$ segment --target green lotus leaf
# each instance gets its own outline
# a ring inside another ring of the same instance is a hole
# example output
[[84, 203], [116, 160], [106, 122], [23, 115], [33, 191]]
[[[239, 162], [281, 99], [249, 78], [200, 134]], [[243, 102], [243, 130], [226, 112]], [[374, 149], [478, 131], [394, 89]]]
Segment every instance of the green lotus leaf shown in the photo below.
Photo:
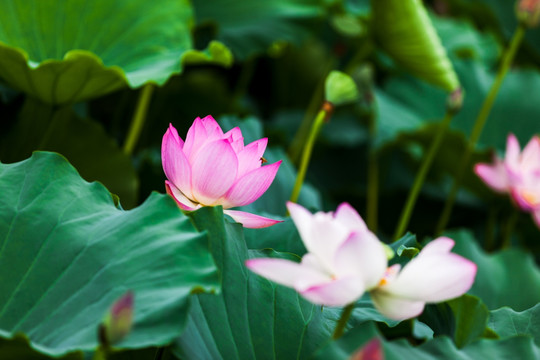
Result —
[[489, 316], [489, 312], [487, 308], [479, 298], [469, 295], [465, 295], [453, 300], [448, 302], [448, 303], [453, 312], [456, 323], [454, 336], [454, 340], [458, 348], [461, 348], [481, 337], [485, 333]]
[[460, 86], [458, 78], [435, 30], [431, 22], [427, 12], [421, 0], [370, 0], [373, 11], [373, 23], [375, 35], [382, 48], [394, 59], [405, 68], [415, 75], [449, 92], [456, 90]]
[[54, 153], [36, 152], [29, 160], [10, 165], [0, 164], [0, 186], [2, 193], [0, 204], [0, 273], [4, 275], [0, 284], [0, 349], [25, 347], [16, 334], [23, 333], [27, 336], [33, 349], [47, 355], [56, 357], [67, 354], [94, 350], [98, 344], [97, 333], [98, 326], [113, 303], [128, 290], [133, 290], [135, 297], [134, 327], [126, 339], [117, 345], [119, 349], [142, 348], [169, 343], [182, 332], [187, 316], [190, 293], [217, 290], [219, 285], [216, 267], [208, 249], [207, 236], [199, 233], [168, 196], [154, 193], [139, 207], [127, 212], [116, 207], [110, 194], [100, 183], [86, 183], [65, 159]]
[[203, 0], [194, 0], [193, 5], [198, 25], [211, 24], [215, 25], [217, 29], [217, 39], [221, 41], [232, 50], [236, 58], [243, 60], [251, 55], [266, 52], [276, 41], [298, 42], [307, 32], [302, 23], [311, 19], [320, 18], [324, 15], [325, 5], [323, 0], [288, 0], [254, 1], [216, 0], [211, 1]]
[[181, 71], [181, 58], [183, 53], [192, 47], [190, 28], [192, 21], [192, 10], [188, 0], [159, 0], [155, 1], [133, 0], [108, 1], [102, 0], [59, 2], [55, 0], [5, 0], [0, 15], [0, 77], [12, 86], [47, 103], [56, 104], [70, 103], [99, 96], [126, 86], [136, 88], [150, 81], [162, 86], [171, 75]]
[[[438, 89], [414, 78], [405, 77], [395, 77], [386, 82], [382, 90], [377, 92], [378, 108], [378, 130], [376, 142], [380, 146], [393, 140], [399, 133], [414, 131], [429, 122], [439, 121], [444, 114], [441, 105], [445, 102], [446, 94]], [[480, 138], [478, 148], [494, 146], [502, 151], [506, 149], [506, 140], [508, 133], [512, 132], [517, 136], [523, 146], [528, 142], [532, 134], [540, 132], [540, 124], [537, 120], [540, 114], [535, 102], [531, 101], [530, 94], [540, 91], [540, 72], [533, 69], [515, 69], [509, 71], [502, 85], [492, 111]], [[459, 60], [454, 63], [466, 94], [462, 110], [452, 119], [451, 128], [469, 135], [481, 106], [495, 78], [495, 73], [484, 64], [474, 61]]]
[[518, 312], [508, 307], [504, 307], [500, 309], [492, 311], [489, 321], [489, 327], [493, 329], [501, 338], [506, 338], [518, 335], [525, 335], [532, 336], [537, 346], [540, 346], [540, 304], [538, 304], [533, 307], [522, 312]]
[[540, 348], [536, 346], [530, 337], [518, 336], [498, 341], [489, 339], [483, 339], [475, 342], [459, 350], [449, 337], [445, 336], [436, 337], [418, 346], [413, 345], [405, 339], [394, 341], [387, 341], [382, 339], [371, 322], [367, 322], [354, 328], [339, 339], [328, 344], [316, 354], [315, 359], [325, 359], [342, 360], [351, 359], [351, 355], [355, 353], [370, 340], [376, 337], [380, 339], [385, 360], [421, 359], [425, 360], [486, 359], [500, 360], [513, 359], [537, 359], [540, 355]]
[[191, 214], [194, 223], [201, 230], [209, 230], [212, 252], [223, 277], [223, 292], [217, 296], [206, 294], [199, 294], [193, 298], [188, 325], [176, 344], [175, 354], [182, 359], [301, 359], [307, 358], [321, 345], [329, 339], [339, 313], [334, 309], [314, 305], [301, 298], [294, 290], [276, 284], [249, 271], [244, 264], [247, 259], [254, 257], [285, 257], [291, 259], [294, 255], [274, 252], [273, 250], [261, 251], [248, 250], [244, 242], [241, 225], [224, 221], [221, 209], [217, 208], [203, 208]]
[[453, 251], [471, 260], [477, 264], [478, 270], [474, 284], [468, 293], [479, 297], [489, 309], [495, 309], [505, 306], [509, 306], [515, 310], [520, 311], [528, 309], [540, 302], [540, 270], [534, 261], [531, 255], [521, 250], [512, 248], [492, 255], [486, 254], [477, 244], [470, 231], [463, 230], [447, 231], [445, 235], [455, 240], [456, 245]]
[[234, 59], [232, 53], [225, 45], [218, 41], [211, 41], [206, 49], [202, 51], [198, 50], [189, 50], [184, 53], [182, 57], [182, 61], [184, 65], [193, 64], [217, 64], [221, 65], [225, 67], [229, 67], [233, 65]]
[[0, 133], [0, 158], [5, 164], [20, 161], [30, 157], [33, 151], [37, 150], [52, 151], [60, 153], [68, 159], [72, 165], [76, 167], [82, 177], [88, 181], [100, 181], [113, 193], [119, 195], [123, 208], [131, 208], [137, 205], [138, 185], [138, 178], [132, 163], [132, 159], [121, 150], [114, 139], [110, 137], [99, 123], [90, 119], [81, 118], [68, 106], [55, 110], [51, 106], [32, 99], [27, 98], [14, 125], [7, 130]]

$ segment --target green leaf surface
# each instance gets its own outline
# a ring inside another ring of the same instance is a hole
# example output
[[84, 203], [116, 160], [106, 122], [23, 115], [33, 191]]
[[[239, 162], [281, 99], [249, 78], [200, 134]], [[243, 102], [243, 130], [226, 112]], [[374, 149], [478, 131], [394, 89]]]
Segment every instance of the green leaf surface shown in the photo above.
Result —
[[478, 245], [471, 232], [465, 230], [447, 231], [445, 235], [455, 240], [456, 245], [453, 251], [471, 260], [477, 264], [478, 270], [474, 284], [468, 293], [479, 297], [489, 309], [496, 309], [504, 306], [508, 306], [517, 311], [526, 310], [540, 302], [540, 272], [531, 255], [522, 250], [513, 248], [491, 255], [486, 254]]
[[335, 309], [323, 309], [304, 300], [294, 290], [278, 285], [250, 272], [243, 263], [249, 258], [277, 256], [292, 259], [294, 255], [277, 253], [271, 250], [265, 251], [248, 251], [244, 242], [241, 225], [224, 222], [220, 208], [203, 208], [191, 214], [195, 224], [200, 230], [208, 229], [212, 243], [211, 248], [223, 278], [223, 290], [219, 296], [200, 294], [193, 298], [188, 325], [178, 342], [175, 354], [181, 358], [192, 359], [295, 359], [307, 358], [316, 348], [329, 339], [335, 321], [336, 313]]
[[478, 61], [487, 65], [495, 66], [502, 52], [501, 47], [493, 33], [485, 32], [481, 32], [475, 28], [471, 22], [461, 19], [445, 17], [441, 17], [430, 14], [430, 18], [435, 29], [448, 53], [450, 59], [469, 59]]
[[447, 91], [454, 91], [460, 86], [458, 78], [421, 0], [372, 0], [371, 4], [373, 12], [373, 24], [375, 35], [381, 47], [398, 63], [415, 75]]
[[[378, 107], [379, 112], [378, 123], [377, 145], [381, 146], [395, 139], [397, 135], [403, 132], [411, 132], [430, 122], [439, 121], [443, 117], [446, 94], [430, 85], [409, 77], [402, 76], [393, 78], [384, 85], [383, 90], [377, 93]], [[540, 111], [535, 102], [531, 101], [530, 94], [540, 92], [540, 72], [532, 69], [517, 69], [509, 71], [505, 78], [479, 141], [479, 149], [493, 146], [504, 152], [507, 135], [511, 132], [517, 136], [523, 146], [528, 142], [532, 134], [540, 132], [540, 122], [536, 121], [540, 115]], [[495, 74], [484, 65], [475, 61], [456, 61], [454, 65], [459, 76], [466, 94], [462, 110], [455, 116], [451, 123], [451, 128], [462, 132], [468, 136], [472, 128], [481, 106], [493, 82]]]
[[[473, 343], [461, 349], [457, 348], [450, 338], [446, 336], [440, 336], [432, 339], [419, 346], [413, 346], [407, 340], [389, 341], [381, 340], [384, 354], [384, 359], [389, 360], [417, 359], [428, 360], [470, 360], [485, 359], [496, 360], [519, 359], [537, 359], [540, 355], [540, 350], [529, 337], [519, 336], [498, 341], [484, 339]], [[320, 360], [327, 359], [338, 360], [347, 359], [370, 340], [378, 335], [372, 323], [365, 323], [354, 328], [339, 339], [328, 344], [317, 353], [315, 358]]]
[[485, 332], [489, 316], [489, 311], [479, 298], [469, 295], [465, 295], [450, 301], [448, 303], [453, 312], [456, 322], [454, 338], [457, 347], [461, 348], [481, 337]]
[[192, 10], [188, 0], [160, 0], [156, 1], [130, 0], [111, 1], [101, 0], [59, 2], [55, 0], [5, 0], [0, 13], [0, 76], [10, 85], [47, 103], [56, 104], [70, 103], [99, 96], [126, 86], [136, 88], [150, 81], [162, 86], [172, 74], [181, 72], [181, 55], [191, 48], [190, 28], [192, 21]]
[[270, 248], [282, 252], [287, 252], [292, 253], [298, 256], [302, 256], [306, 253], [306, 249], [298, 233], [296, 226], [290, 217], [288, 217], [282, 222], [267, 228], [257, 229], [244, 229], [244, 233], [246, 244], [249, 249], [263, 249]]
[[272, 44], [278, 41], [296, 42], [307, 34], [306, 29], [302, 26], [302, 22], [322, 17], [324, 10], [324, 0], [288, 0], [254, 1], [216, 0], [211, 1], [201, 0], [194, 0], [193, 5], [198, 26], [212, 24], [217, 29], [217, 39], [232, 49], [233, 53], [238, 60], [243, 60], [252, 55], [266, 52]]
[[3, 192], [0, 203], [0, 273], [5, 274], [0, 285], [0, 328], [3, 347], [20, 349], [21, 340], [12, 336], [21, 332], [27, 335], [33, 348], [47, 355], [56, 356], [79, 350], [90, 351], [98, 346], [97, 327], [114, 301], [130, 288], [135, 294], [134, 328], [125, 340], [116, 346], [120, 348], [139, 348], [167, 344], [181, 333], [187, 318], [188, 300], [191, 293], [219, 289], [217, 271], [208, 249], [207, 237], [196, 230], [187, 217], [180, 213], [175, 203], [167, 196], [154, 193], [140, 207], [127, 212], [116, 207], [110, 194], [100, 183], [86, 183], [65, 159], [54, 153], [36, 152], [31, 158], [23, 162], [8, 165], [0, 164], [0, 186]]
[[21, 161], [31, 156], [32, 152], [38, 150], [52, 151], [60, 153], [70, 161], [87, 181], [100, 181], [113, 193], [119, 195], [123, 208], [131, 208], [137, 205], [138, 179], [130, 157], [122, 152], [115, 140], [110, 137], [100, 124], [90, 119], [81, 118], [69, 107], [65, 107], [55, 110], [51, 106], [32, 99], [27, 99], [18, 116], [18, 120], [8, 129], [0, 134], [0, 159], [5, 163]]
[[513, 337], [517, 335], [528, 335], [534, 338], [535, 345], [540, 346], [540, 304], [536, 304], [534, 307], [520, 312], [515, 311], [509, 307], [505, 307], [492, 311], [489, 321], [489, 327], [494, 331], [502, 338], [506, 338]]

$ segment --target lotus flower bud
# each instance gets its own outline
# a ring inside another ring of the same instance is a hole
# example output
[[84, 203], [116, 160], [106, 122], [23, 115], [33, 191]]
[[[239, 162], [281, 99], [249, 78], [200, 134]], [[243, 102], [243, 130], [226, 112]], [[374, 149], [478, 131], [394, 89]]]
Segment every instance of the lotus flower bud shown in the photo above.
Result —
[[351, 356], [350, 360], [384, 360], [384, 353], [380, 341], [377, 337], [371, 340], [360, 349]]
[[521, 0], [516, 3], [516, 14], [518, 21], [530, 28], [531, 27], [536, 27], [540, 20], [540, 0]]
[[113, 345], [118, 343], [124, 339], [128, 335], [131, 330], [133, 322], [134, 294], [130, 291], [128, 291], [113, 304], [105, 318], [100, 328], [100, 341], [106, 345]]
[[359, 93], [356, 85], [353, 79], [345, 73], [338, 71], [331, 71], [326, 79], [325, 86], [325, 96], [326, 100], [336, 106], [342, 105], [353, 102], [359, 99]]
[[462, 107], [463, 103], [464, 96], [464, 92], [463, 88], [460, 87], [450, 93], [447, 99], [447, 111], [453, 114], [454, 114], [460, 111]]

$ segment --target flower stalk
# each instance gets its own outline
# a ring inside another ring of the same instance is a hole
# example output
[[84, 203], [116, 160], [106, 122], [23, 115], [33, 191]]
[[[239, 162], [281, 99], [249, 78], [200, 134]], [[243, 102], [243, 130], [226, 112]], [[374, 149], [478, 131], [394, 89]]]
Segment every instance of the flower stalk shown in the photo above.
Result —
[[465, 150], [465, 152], [459, 165], [449, 194], [446, 200], [443, 211], [436, 227], [435, 234], [438, 235], [445, 229], [448, 223], [462, 179], [473, 152], [492, 108], [503, 81], [511, 65], [524, 36], [527, 27], [524, 23], [520, 23], [517, 28], [508, 47], [505, 52], [495, 80], [484, 102], [476, 120], [470, 136], [468, 145]]
[[351, 303], [344, 308], [340, 318], [337, 323], [333, 334], [331, 338], [335, 340], [339, 338], [343, 335], [346, 325], [354, 309], [354, 303]]
[[393, 237], [393, 241], [397, 241], [404, 233], [408, 225], [419, 194], [428, 172], [439, 149], [453, 116], [452, 112], [447, 112], [432, 143], [427, 153], [424, 158], [420, 168], [416, 176], [412, 187], [410, 191], [405, 205], [403, 209], [396, 229]]
[[290, 199], [291, 202], [297, 202], [305, 177], [315, 142], [325, 122], [327, 122], [333, 113], [334, 105], [328, 101], [324, 101], [313, 123], [307, 140], [303, 150], [299, 169]]
[[142, 89], [139, 95], [134, 115], [132, 119], [126, 140], [124, 144], [123, 150], [126, 155], [131, 155], [138, 141], [141, 132], [145, 122], [147, 113], [150, 102], [154, 89], [154, 85], [148, 82]]

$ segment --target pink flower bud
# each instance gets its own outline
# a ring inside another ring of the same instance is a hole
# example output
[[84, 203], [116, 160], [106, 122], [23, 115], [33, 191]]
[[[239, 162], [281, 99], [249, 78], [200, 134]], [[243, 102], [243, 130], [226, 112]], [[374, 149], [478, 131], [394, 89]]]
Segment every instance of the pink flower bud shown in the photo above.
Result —
[[519, 21], [524, 24], [528, 27], [534, 27], [538, 25], [540, 18], [540, 0], [519, 0], [516, 5], [516, 15]]
[[104, 319], [100, 333], [101, 341], [108, 345], [113, 345], [118, 343], [124, 339], [128, 335], [131, 330], [133, 322], [134, 294], [130, 291], [128, 291], [114, 303]]

